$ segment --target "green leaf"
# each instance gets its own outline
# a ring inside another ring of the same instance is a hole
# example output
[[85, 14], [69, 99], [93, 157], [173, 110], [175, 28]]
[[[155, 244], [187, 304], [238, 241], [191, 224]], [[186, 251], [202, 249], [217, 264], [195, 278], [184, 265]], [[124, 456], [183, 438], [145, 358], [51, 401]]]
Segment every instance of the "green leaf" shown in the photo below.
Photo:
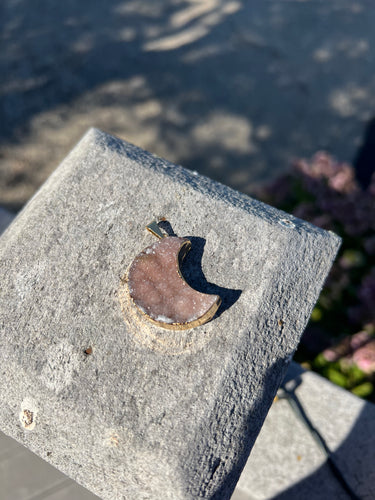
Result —
[[372, 383], [370, 382], [366, 382], [364, 383], [359, 385], [355, 387], [351, 390], [352, 393], [360, 397], [364, 398], [369, 396], [373, 392], [374, 388]]
[[324, 357], [323, 353], [321, 353], [317, 355], [313, 362], [313, 365], [315, 369], [321, 369], [326, 367], [331, 363]]
[[317, 307], [315, 307], [312, 312], [311, 315], [311, 321], [316, 322], [320, 321], [323, 315], [321, 309]]
[[346, 388], [347, 386], [347, 378], [344, 374], [337, 370], [331, 367], [328, 367], [326, 372], [329, 380], [337, 385], [342, 386], [340, 387]]
[[358, 384], [363, 381], [363, 380], [366, 376], [366, 375], [357, 365], [353, 364], [354, 365], [351, 365], [349, 369], [348, 374], [353, 385]]
[[341, 256], [340, 262], [343, 267], [348, 269], [351, 268], [356, 267], [360, 267], [364, 265], [366, 261], [365, 260], [365, 256], [360, 251], [353, 249], [346, 249], [343, 253], [342, 258]]

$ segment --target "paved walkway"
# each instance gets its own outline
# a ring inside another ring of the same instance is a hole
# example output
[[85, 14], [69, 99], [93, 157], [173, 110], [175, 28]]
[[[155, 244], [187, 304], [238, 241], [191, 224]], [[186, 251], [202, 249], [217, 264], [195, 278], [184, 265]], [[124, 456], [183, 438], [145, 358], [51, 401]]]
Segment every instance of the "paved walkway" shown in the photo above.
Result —
[[61, 2], [16, 0], [3, 0], [0, 6], [0, 204], [16, 209], [23, 205], [90, 125], [118, 135], [174, 162], [196, 170], [245, 192], [250, 192], [257, 182], [286, 169], [292, 157], [309, 155], [324, 147], [343, 160], [351, 161], [361, 140], [365, 123], [374, 115], [375, 103], [375, 4], [370, 0], [275, 0], [246, 2], [242, 0], [111, 0], [104, 2], [65, 0]]
[[[315, 429], [313, 433], [307, 428], [305, 420], [301, 420], [285, 399], [276, 400], [270, 410], [231, 500], [371, 500], [375, 498], [375, 405], [366, 402], [312, 372], [305, 372], [293, 362], [285, 380], [285, 387], [295, 396], [310, 425]], [[337, 479], [329, 462], [331, 460], [343, 476], [341, 481]], [[352, 497], [345, 488], [343, 480], [351, 491]], [[325, 445], [329, 451], [329, 459], [324, 449]], [[280, 398], [285, 395], [284, 391], [279, 391]]]

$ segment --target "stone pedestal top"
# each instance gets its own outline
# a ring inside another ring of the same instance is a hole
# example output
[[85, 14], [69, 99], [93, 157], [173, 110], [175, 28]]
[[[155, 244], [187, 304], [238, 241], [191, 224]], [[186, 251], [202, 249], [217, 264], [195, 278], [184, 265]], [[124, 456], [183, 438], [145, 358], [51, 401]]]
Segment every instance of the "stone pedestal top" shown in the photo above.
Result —
[[[319, 294], [340, 242], [338, 237], [187, 170], [171, 164], [125, 142], [94, 129], [88, 132], [0, 238], [0, 362], [1, 370], [0, 429], [104, 499], [229, 499]], [[189, 285], [203, 293], [219, 295], [223, 302], [213, 320], [196, 328], [180, 331], [166, 330], [136, 316], [131, 303], [120, 304], [126, 273], [136, 255], [155, 241], [144, 226], [156, 217], [165, 217], [176, 236], [189, 237], [192, 247], [182, 271]]]

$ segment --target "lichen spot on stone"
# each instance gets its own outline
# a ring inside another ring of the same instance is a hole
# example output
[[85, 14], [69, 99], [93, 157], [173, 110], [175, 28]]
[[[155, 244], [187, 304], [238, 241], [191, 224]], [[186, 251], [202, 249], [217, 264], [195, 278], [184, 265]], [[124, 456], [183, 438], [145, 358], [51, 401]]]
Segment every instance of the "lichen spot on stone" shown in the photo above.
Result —
[[19, 419], [23, 428], [29, 431], [31, 431], [35, 428], [38, 410], [37, 402], [31, 397], [25, 397], [20, 406], [21, 410], [19, 414]]
[[117, 432], [111, 429], [109, 429], [106, 433], [104, 440], [104, 444], [109, 447], [116, 448], [119, 446], [119, 442], [120, 440], [119, 436]]
[[22, 426], [26, 429], [30, 431], [34, 429], [36, 424], [35, 420], [35, 416], [34, 412], [28, 409], [23, 409], [20, 413], [19, 415]]
[[119, 438], [117, 434], [112, 434], [109, 439], [109, 445], [113, 447], [118, 447], [119, 443]]

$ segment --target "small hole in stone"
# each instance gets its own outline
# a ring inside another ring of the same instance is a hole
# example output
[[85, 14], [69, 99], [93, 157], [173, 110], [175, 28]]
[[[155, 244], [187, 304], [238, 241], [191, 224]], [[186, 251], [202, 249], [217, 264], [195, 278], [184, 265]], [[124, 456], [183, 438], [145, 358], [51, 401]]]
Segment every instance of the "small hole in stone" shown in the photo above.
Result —
[[50, 457], [52, 454], [52, 452], [50, 451], [47, 452], [47, 457]]
[[287, 219], [281, 219], [278, 221], [280, 225], [285, 226], [283, 227], [294, 228], [295, 226], [295, 225], [291, 220]]
[[93, 350], [91, 346], [89, 347], [84, 350], [84, 354], [88, 356], [92, 354]]

